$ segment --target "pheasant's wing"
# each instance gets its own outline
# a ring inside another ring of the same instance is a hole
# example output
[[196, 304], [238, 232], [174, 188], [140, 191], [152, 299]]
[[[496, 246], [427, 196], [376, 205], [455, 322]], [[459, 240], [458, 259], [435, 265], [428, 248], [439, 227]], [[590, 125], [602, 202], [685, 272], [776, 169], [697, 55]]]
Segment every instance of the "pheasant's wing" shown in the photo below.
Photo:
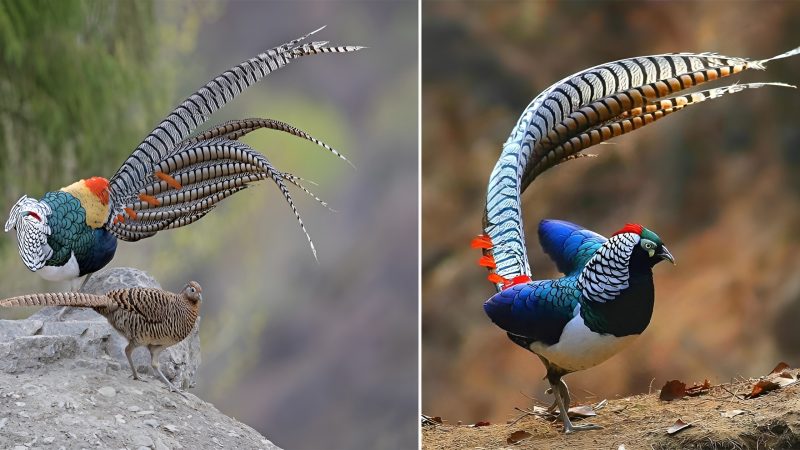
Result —
[[[754, 61], [743, 58], [733, 58], [711, 53], [680, 53], [631, 58], [596, 66], [569, 76], [554, 84], [535, 97], [523, 113], [512, 131], [492, 172], [488, 183], [484, 221], [485, 243], [481, 245], [487, 257], [492, 258], [490, 278], [499, 291], [517, 276], [531, 276], [531, 269], [526, 250], [520, 198], [525, 188], [539, 173], [563, 161], [573, 158], [580, 150], [653, 122], [654, 117], [665, 112], [653, 108], [662, 99], [679, 101], [669, 96], [702, 83], [753, 69], [763, 70], [767, 61], [796, 55], [800, 52], [798, 48], [769, 59]], [[720, 93], [737, 92], [742, 89], [719, 88], [715, 96], [708, 92], [705, 98], [718, 98]], [[577, 137], [580, 145], [570, 144], [570, 140]], [[745, 86], [758, 87], [763, 84]]]
[[557, 342], [565, 325], [573, 318], [575, 309], [579, 302], [580, 294], [575, 277], [565, 277], [555, 280], [543, 280], [515, 285], [496, 294], [484, 303], [484, 311], [496, 325], [513, 335], [524, 337], [528, 340], [537, 341], [550, 345]]
[[575, 274], [580, 271], [597, 251], [608, 239], [594, 232], [572, 223], [559, 220], [542, 220], [539, 225], [538, 232], [540, 242], [544, 251], [556, 264], [559, 270], [566, 275]]
[[136, 197], [144, 186], [152, 181], [153, 167], [180, 148], [179, 144], [190, 137], [191, 133], [207, 120], [211, 114], [220, 109], [245, 89], [273, 71], [286, 65], [294, 59], [304, 56], [322, 53], [336, 53], [357, 51], [363, 47], [351, 46], [328, 46], [326, 42], [300, 43], [319, 29], [302, 37], [269, 50], [224, 72], [194, 93], [183, 102], [152, 131], [121, 166], [110, 180], [109, 190], [111, 201], [110, 219], [122, 213], [124, 206]]

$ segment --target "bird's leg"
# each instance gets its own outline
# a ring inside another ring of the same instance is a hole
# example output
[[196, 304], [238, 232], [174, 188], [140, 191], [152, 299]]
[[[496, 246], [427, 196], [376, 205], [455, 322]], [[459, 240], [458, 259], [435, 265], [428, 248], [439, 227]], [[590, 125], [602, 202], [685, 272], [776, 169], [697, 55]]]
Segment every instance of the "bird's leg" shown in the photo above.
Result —
[[89, 279], [90, 279], [93, 274], [93, 272], [88, 274], [87, 274], [81, 284], [78, 290], [78, 292], [82, 292]]
[[134, 364], [132, 360], [132, 353], [136, 346], [132, 341], [129, 341], [127, 345], [124, 350], [126, 356], [133, 374], [133, 379], [142, 381], [138, 376]]
[[570, 399], [568, 389], [566, 384], [560, 377], [557, 383], [551, 382], [551, 389], [554, 394], [560, 410], [560, 414], [559, 415], [563, 423], [565, 435], [577, 431], [584, 431], [602, 429], [602, 427], [597, 425], [589, 424], [573, 425], [568, 417], [569, 403]]
[[[569, 408], [570, 402], [570, 396], [568, 388], [566, 384], [562, 377], [559, 381], [559, 388], [565, 401], [567, 408]], [[558, 406], [558, 403], [555, 398], [550, 407], [547, 408], [547, 412], [550, 413], [556, 412], [555, 411]], [[545, 394], [549, 395], [552, 394], [555, 396], [552, 386], [551, 388], [546, 389]]]
[[148, 348], [151, 354], [151, 366], [156, 374], [160, 377], [161, 381], [165, 383], [168, 387], [171, 392], [175, 392], [183, 397], [188, 400], [188, 397], [181, 391], [174, 386], [164, 375], [161, 371], [159, 366], [158, 357], [164, 347], [160, 346], [149, 345]]

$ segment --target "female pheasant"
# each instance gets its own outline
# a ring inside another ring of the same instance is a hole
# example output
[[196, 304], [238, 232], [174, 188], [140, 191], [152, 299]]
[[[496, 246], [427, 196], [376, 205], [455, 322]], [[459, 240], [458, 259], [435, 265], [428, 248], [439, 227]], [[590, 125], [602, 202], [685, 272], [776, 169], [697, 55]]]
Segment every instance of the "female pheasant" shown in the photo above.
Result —
[[108, 264], [115, 254], [118, 239], [135, 241], [152, 236], [162, 230], [182, 227], [198, 220], [208, 213], [222, 200], [250, 186], [253, 182], [270, 179], [275, 183], [293, 211], [316, 258], [316, 252], [286, 185], [291, 183], [313, 196], [301, 183], [301, 178], [276, 169], [267, 158], [237, 139], [259, 128], [279, 130], [313, 142], [346, 161], [336, 150], [291, 125], [273, 119], [246, 119], [224, 123], [194, 137], [189, 137], [212, 114], [260, 79], [298, 58], [309, 55], [352, 52], [364, 48], [357, 46], [328, 46], [326, 42], [301, 43], [320, 29], [269, 50], [222, 73], [187, 98], [150, 133], [109, 180], [99, 177], [84, 179], [56, 191], [47, 193], [39, 200], [24, 196], [13, 206], [4, 231], [16, 230], [20, 256], [27, 267], [47, 280], [71, 280], [91, 274]]
[[574, 426], [567, 416], [570, 400], [569, 392], [562, 378], [565, 374], [595, 366], [614, 355], [645, 330], [651, 318], [654, 301], [652, 267], [662, 260], [675, 261], [656, 233], [636, 224], [628, 224], [608, 239], [569, 222], [544, 220], [539, 227], [539, 238], [544, 249], [565, 276], [555, 280], [532, 281], [530, 264], [526, 253], [520, 195], [540, 173], [560, 163], [585, 155], [579, 152], [591, 146], [642, 127], [693, 104], [743, 90], [768, 85], [789, 86], [781, 83], [738, 84], [682, 95], [677, 93], [708, 81], [725, 77], [750, 69], [764, 70], [766, 61], [789, 57], [800, 53], [798, 48], [769, 59], [754, 61], [708, 53], [695, 54], [685, 53], [632, 58], [600, 65], [569, 76], [549, 87], [535, 98], [522, 115], [505, 144], [489, 180], [482, 235], [473, 240], [472, 246], [484, 250], [479, 264], [490, 269], [489, 279], [499, 292], [484, 303], [484, 310], [492, 321], [506, 332], [512, 341], [536, 354], [544, 363], [551, 388], [565, 432], [598, 428], [592, 425]]

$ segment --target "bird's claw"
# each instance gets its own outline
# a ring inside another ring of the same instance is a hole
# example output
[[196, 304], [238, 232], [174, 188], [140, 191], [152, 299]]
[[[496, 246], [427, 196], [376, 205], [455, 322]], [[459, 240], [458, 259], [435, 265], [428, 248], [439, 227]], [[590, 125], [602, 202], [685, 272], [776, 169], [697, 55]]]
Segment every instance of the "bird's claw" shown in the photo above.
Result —
[[583, 431], [600, 430], [605, 428], [601, 426], [593, 424], [581, 424], [579, 425], [571, 425], [568, 427], [566, 427], [564, 433], [569, 434], [579, 431]]

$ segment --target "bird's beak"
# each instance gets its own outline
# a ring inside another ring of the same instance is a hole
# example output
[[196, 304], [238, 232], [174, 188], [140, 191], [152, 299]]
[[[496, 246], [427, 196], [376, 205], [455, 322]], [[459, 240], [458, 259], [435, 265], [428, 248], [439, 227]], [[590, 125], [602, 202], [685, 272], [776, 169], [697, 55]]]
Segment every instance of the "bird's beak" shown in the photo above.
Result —
[[676, 264], [675, 260], [673, 256], [669, 251], [666, 246], [662, 245], [661, 250], [656, 256], [660, 257], [661, 259], [668, 260], [674, 265]]

